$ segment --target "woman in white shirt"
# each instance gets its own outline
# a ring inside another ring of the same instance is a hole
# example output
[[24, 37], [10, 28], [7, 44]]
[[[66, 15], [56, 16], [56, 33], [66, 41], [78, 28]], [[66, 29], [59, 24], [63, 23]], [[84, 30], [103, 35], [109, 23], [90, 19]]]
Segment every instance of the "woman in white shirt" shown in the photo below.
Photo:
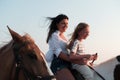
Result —
[[[77, 27], [75, 29], [71, 38], [71, 41], [69, 47], [70, 45], [70, 49], [71, 53], [70, 55], [74, 55], [79, 56], [77, 55], [81, 56], [81, 59], [86, 59], [88, 61], [92, 61], [97, 59], [97, 55], [95, 54], [94, 54], [89, 57], [87, 56], [91, 54], [86, 54], [84, 48], [83, 44], [83, 40], [87, 38], [89, 34], [89, 25], [85, 23], [79, 23]], [[75, 64], [73, 63], [72, 65], [74, 69], [75, 69], [82, 74], [85, 79], [86, 80], [96, 80], [98, 79], [94, 79], [94, 75], [92, 70], [91, 70], [86, 63], [85, 65]]]
[[[64, 33], [68, 27], [68, 17], [66, 15], [62, 14], [61, 14], [57, 16], [52, 18], [48, 17], [49, 20], [51, 20], [51, 24], [49, 26], [49, 30], [46, 42], [48, 43], [49, 47], [49, 49], [46, 55], [46, 60], [51, 62], [51, 63], [50, 67], [55, 76], [56, 76], [57, 80], [75, 80], [69, 69], [70, 65], [71, 66], [70, 64], [71, 62], [79, 64], [86, 64], [86, 61], [82, 60], [81, 61], [77, 61], [73, 59], [72, 60], [72, 62], [70, 59], [68, 55], [67, 46], [67, 40], [64, 34]], [[72, 58], [73, 58], [77, 56], [72, 56]]]
[[64, 37], [64, 32], [65, 32], [68, 26], [68, 17], [66, 15], [62, 14], [59, 15], [53, 18], [48, 17], [48, 19], [52, 20], [51, 21], [51, 25], [50, 23], [49, 30], [47, 39], [46, 43], [47, 42], [49, 46], [49, 49], [46, 55], [46, 60], [51, 62], [51, 63], [50, 67], [55, 76], [56, 76], [57, 80], [75, 80], [68, 68], [70, 66], [69, 62], [70, 62], [69, 56], [66, 55], [68, 55], [67, 48], [67, 40], [65, 36]]

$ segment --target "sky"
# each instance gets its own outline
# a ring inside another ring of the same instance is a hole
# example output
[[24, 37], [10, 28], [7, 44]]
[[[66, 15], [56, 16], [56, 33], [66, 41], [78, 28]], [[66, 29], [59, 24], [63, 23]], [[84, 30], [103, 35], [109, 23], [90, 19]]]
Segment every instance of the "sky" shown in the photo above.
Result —
[[46, 17], [54, 17], [58, 15], [59, 14], [66, 14], [69, 18], [69, 26], [65, 34], [69, 40], [70, 36], [67, 35], [70, 34], [71, 34], [78, 23], [83, 22], [85, 22], [89, 24], [90, 26], [90, 34], [88, 38], [84, 41], [85, 43], [85, 45], [86, 53], [95, 54], [93, 53], [98, 53], [98, 60], [94, 62], [97, 64], [101, 63], [107, 60], [120, 54], [120, 35], [119, 37], [120, 31], [120, 0], [0, 0], [0, 46], [2, 46], [7, 43], [12, 39], [6, 26], [8, 25], [11, 29], [15, 31], [21, 35], [23, 35], [26, 33], [27, 33], [33, 38], [35, 42], [41, 50], [45, 53], [48, 51], [48, 44], [46, 44], [46, 40], [48, 29], [49, 23], [46, 19]]

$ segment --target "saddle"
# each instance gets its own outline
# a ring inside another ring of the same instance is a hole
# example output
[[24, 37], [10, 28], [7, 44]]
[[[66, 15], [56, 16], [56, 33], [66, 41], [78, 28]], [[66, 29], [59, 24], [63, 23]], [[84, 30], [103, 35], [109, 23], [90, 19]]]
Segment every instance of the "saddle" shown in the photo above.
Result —
[[73, 69], [70, 69], [71, 72], [75, 79], [76, 80], [85, 80], [81, 73], [80, 74], [77, 70]]
[[[70, 70], [73, 75], [75, 79], [76, 80], [84, 80], [86, 79], [82, 76], [83, 75], [76, 70], [71, 68], [70, 69]], [[92, 69], [102, 80], [104, 80], [106, 79], [93, 68], [89, 66], [91, 70]]]

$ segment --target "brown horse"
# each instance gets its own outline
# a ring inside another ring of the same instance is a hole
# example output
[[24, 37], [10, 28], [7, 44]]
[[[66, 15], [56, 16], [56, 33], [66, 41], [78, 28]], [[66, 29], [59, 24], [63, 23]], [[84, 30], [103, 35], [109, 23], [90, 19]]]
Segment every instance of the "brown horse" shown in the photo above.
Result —
[[12, 30], [8, 27], [9, 31], [12, 36], [12, 40], [7, 44], [1, 48], [0, 49], [0, 80], [56, 80], [54, 76], [52, 76], [47, 67], [44, 57], [44, 55], [39, 49], [35, 43], [30, 37], [31, 36], [27, 35], [22, 36], [17, 33], [16, 32]]

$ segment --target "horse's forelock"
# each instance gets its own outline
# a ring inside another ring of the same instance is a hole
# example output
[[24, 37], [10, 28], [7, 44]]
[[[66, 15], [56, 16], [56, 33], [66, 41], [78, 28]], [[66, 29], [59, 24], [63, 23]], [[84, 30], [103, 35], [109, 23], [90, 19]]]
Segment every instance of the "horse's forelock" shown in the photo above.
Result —
[[29, 34], [26, 33], [23, 37], [22, 37], [24, 41], [27, 41], [35, 43], [34, 42], [34, 41]]

